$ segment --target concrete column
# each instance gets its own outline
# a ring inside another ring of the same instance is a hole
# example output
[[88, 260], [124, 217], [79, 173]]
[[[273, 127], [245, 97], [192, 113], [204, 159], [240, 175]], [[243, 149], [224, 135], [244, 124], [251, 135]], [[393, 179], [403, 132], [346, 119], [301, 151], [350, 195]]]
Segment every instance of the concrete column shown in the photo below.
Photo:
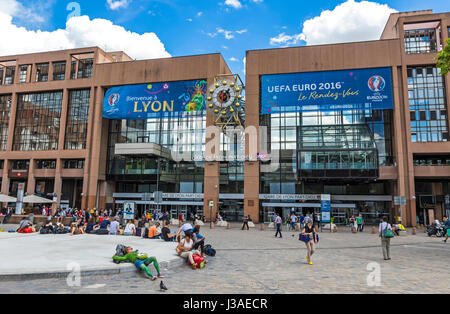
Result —
[[34, 174], [34, 172], [36, 160], [32, 159], [30, 159], [30, 162], [28, 172], [27, 191], [27, 195], [31, 195], [35, 193], [35, 188], [36, 182]]
[[9, 152], [12, 150], [14, 134], [15, 123], [16, 117], [18, 98], [17, 93], [13, 93], [12, 96], [11, 101], [10, 116], [8, 126], [8, 135], [7, 140], [6, 151]]
[[91, 154], [89, 160], [89, 171], [87, 193], [87, 207], [92, 208], [97, 206], [97, 197], [98, 185], [100, 162], [100, 154], [102, 138], [101, 139], [102, 129], [102, 125], [103, 92], [102, 88], [96, 88], [95, 95], [95, 101], [93, 123], [93, 129], [91, 143]]
[[57, 194], [57, 203], [56, 203], [52, 205], [52, 208], [53, 214], [56, 210], [60, 205], [61, 198], [62, 184], [61, 170], [62, 168], [62, 159], [58, 158], [57, 160], [55, 172], [54, 190], [54, 194]]
[[[245, 155], [249, 157], [252, 160], [244, 162], [244, 175], [245, 179], [244, 184], [244, 215], [250, 215], [254, 222], [259, 222], [260, 203], [259, 198], [260, 174], [260, 166], [256, 156], [250, 156], [256, 152], [252, 152], [250, 148], [252, 143], [248, 142], [253, 139], [248, 135], [246, 136], [245, 151]], [[246, 129], [250, 127], [256, 128], [257, 134], [257, 140], [260, 137], [259, 122], [260, 109], [259, 102], [260, 87], [259, 82], [259, 76], [251, 73], [252, 63], [257, 63], [257, 58], [247, 58], [247, 70], [246, 89], [252, 91], [252, 93], [246, 93], [246, 118], [245, 125]], [[257, 141], [257, 152], [259, 152], [259, 139]], [[257, 69], [257, 64], [252, 66]]]
[[7, 159], [5, 159], [4, 164], [2, 178], [1, 193], [5, 195], [8, 195], [9, 189], [10, 180], [8, 176], [8, 174], [10, 166], [10, 161]]

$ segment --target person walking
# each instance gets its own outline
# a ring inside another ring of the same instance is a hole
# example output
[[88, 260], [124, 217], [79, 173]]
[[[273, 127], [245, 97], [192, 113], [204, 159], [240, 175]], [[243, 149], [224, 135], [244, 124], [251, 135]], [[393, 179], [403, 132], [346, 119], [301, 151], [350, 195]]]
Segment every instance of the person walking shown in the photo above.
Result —
[[314, 228], [312, 220], [309, 220], [305, 227], [302, 231], [302, 236], [308, 239], [304, 241], [306, 245], [307, 249], [307, 254], [306, 258], [307, 262], [309, 265], [313, 265], [311, 258], [315, 251], [315, 245], [317, 237], [317, 235]]
[[249, 214], [248, 216], [244, 216], [243, 219], [243, 225], [241, 231], [242, 229], [243, 231], [246, 226], [247, 230], [249, 230], [249, 226], [248, 224], [249, 218]]
[[445, 240], [442, 240], [446, 243], [450, 235], [450, 221], [448, 217], [444, 217], [443, 219], [443, 223], [446, 229], [446, 233], [445, 238], [446, 236]]
[[293, 231], [295, 231], [295, 229], [297, 222], [298, 219], [296, 215], [295, 216], [295, 212], [292, 212], [290, 218], [290, 223], [292, 232]]
[[388, 219], [385, 215], [382, 219], [382, 221], [379, 225], [379, 235], [381, 239], [382, 253], [383, 251], [384, 260], [391, 260], [390, 255], [390, 239], [395, 236], [394, 235], [392, 230], [392, 226], [388, 223]]
[[356, 219], [357, 226], [357, 230], [358, 232], [362, 232], [363, 230], [364, 222], [361, 212]]
[[276, 238], [279, 233], [280, 237], [281, 239], [282, 237], [281, 229], [282, 221], [282, 220], [279, 214], [277, 212], [276, 217], [274, 223], [275, 223], [277, 230], [275, 236]]

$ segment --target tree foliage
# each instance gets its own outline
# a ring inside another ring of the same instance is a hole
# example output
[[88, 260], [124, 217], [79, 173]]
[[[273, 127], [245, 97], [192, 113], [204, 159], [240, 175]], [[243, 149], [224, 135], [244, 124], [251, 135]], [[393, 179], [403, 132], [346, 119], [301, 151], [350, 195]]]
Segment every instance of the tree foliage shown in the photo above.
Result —
[[442, 75], [447, 75], [450, 71], [450, 38], [446, 39], [446, 44], [444, 48], [437, 56], [437, 65], [441, 70]]

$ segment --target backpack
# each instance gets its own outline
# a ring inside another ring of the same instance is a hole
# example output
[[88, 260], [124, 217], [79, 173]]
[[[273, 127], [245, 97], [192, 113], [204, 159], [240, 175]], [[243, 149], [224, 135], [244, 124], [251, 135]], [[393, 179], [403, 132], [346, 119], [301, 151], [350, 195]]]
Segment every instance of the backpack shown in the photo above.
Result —
[[204, 246], [204, 252], [206, 255], [214, 257], [216, 254], [216, 250], [212, 248], [212, 246], [208, 244]]
[[[116, 247], [116, 251], [115, 256], [119, 256], [122, 257], [126, 255], [127, 254], [126, 251], [126, 246], [121, 244], [118, 244]], [[113, 260], [114, 263], [118, 264], [122, 261], [119, 261]]]
[[144, 229], [143, 238], [148, 238], [149, 230], [149, 228], [146, 228]]

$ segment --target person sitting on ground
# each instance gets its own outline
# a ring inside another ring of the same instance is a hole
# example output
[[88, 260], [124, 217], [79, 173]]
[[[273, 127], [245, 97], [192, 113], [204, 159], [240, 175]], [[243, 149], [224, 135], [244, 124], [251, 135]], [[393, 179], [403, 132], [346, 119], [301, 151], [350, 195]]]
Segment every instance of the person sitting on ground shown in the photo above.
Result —
[[[194, 270], [195, 269], [199, 266], [194, 262], [193, 255], [196, 254], [200, 255], [201, 253], [197, 250], [193, 250], [193, 246], [194, 244], [192, 238], [192, 233], [188, 232], [187, 232], [184, 238], [181, 240], [176, 248], [176, 251], [179, 256], [186, 259], [192, 266]], [[204, 262], [207, 263], [207, 261]]]
[[77, 221], [72, 223], [71, 228], [70, 235], [76, 235], [83, 234], [85, 233], [84, 224], [83, 220], [80, 218], [78, 218]]
[[110, 229], [109, 231], [110, 235], [116, 235], [120, 234], [119, 218], [117, 215], [112, 222], [110, 224]]
[[204, 253], [205, 237], [199, 233], [200, 229], [200, 225], [196, 225], [193, 230], [192, 234], [192, 238], [194, 242], [194, 244], [193, 249], [196, 250], [200, 247], [201, 254], [203, 257], [206, 256], [205, 251]]
[[125, 228], [124, 232], [124, 236], [135, 236], [136, 234], [136, 227], [133, 220], [129, 220], [128, 221]]
[[155, 222], [157, 223], [149, 228], [148, 238], [151, 239], [161, 239], [161, 231], [158, 231], [160, 224], [159, 222]]
[[[138, 251], [133, 251], [133, 247], [126, 247], [126, 256], [113, 256], [113, 260], [118, 261], [128, 261], [134, 264], [138, 270], [144, 270], [147, 275], [151, 280], [155, 280], [158, 278], [165, 278], [160, 272], [159, 265], [155, 257], [150, 257], [146, 254], [139, 255]], [[151, 272], [148, 267], [152, 262], [158, 274], [156, 277]]]
[[176, 232], [175, 234], [171, 234], [170, 226], [170, 222], [168, 221], [164, 221], [164, 227], [163, 227], [161, 232], [162, 234], [163, 240], [167, 242], [171, 242], [175, 241], [176, 237]]
[[96, 225], [95, 222], [95, 218], [91, 216], [89, 219], [87, 224], [85, 228], [85, 232], [88, 233], [95, 233], [95, 230], [99, 229], [99, 225]]
[[30, 220], [30, 217], [26, 218], [24, 217], [20, 222], [19, 227], [16, 231], [19, 233], [30, 233], [35, 232], [33, 225]]
[[192, 224], [188, 223], [183, 224], [180, 220], [179, 225], [179, 229], [177, 231], [177, 236], [176, 241], [179, 242], [180, 242], [181, 238], [181, 232], [185, 232], [184, 233], [188, 232], [192, 232], [193, 230]]

